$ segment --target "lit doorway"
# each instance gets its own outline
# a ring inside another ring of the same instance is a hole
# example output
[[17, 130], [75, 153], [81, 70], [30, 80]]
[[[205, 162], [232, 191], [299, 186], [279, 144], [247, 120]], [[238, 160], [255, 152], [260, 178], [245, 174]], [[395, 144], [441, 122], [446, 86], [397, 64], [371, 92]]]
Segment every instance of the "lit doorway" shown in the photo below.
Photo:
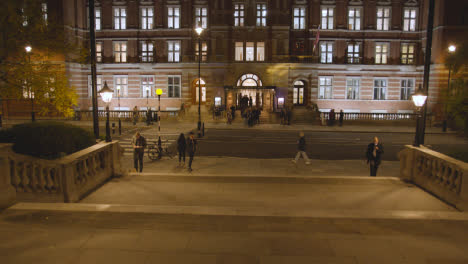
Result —
[[294, 81], [293, 92], [293, 104], [296, 105], [304, 105], [305, 97], [305, 85], [303, 81], [296, 81], [295, 83]]

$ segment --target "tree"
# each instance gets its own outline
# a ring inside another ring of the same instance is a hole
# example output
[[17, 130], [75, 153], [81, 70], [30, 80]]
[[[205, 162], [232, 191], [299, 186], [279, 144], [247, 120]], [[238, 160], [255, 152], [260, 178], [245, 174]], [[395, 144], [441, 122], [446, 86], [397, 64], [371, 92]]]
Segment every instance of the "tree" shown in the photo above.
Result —
[[[39, 105], [39, 114], [45, 114], [51, 111], [67, 116], [74, 112], [70, 109], [77, 103], [77, 96], [74, 88], [70, 86], [66, 76], [65, 61], [83, 62], [86, 55], [85, 49], [74, 38], [67, 34], [58, 16], [59, 12], [50, 12], [54, 7], [44, 6], [41, 1], [33, 0], [1, 0], [0, 5], [0, 99], [17, 99], [34, 97], [34, 101]], [[32, 52], [27, 54], [24, 48], [28, 45], [32, 47]]]

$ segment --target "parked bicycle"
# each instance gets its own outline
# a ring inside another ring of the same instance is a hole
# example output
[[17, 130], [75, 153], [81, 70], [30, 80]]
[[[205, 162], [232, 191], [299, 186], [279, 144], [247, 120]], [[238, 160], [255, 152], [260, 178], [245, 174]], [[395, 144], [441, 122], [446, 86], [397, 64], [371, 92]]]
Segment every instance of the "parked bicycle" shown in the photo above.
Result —
[[158, 146], [158, 141], [153, 141], [153, 143], [149, 145], [148, 150], [148, 156], [151, 161], [158, 160], [165, 156], [169, 157], [171, 160], [175, 155], [169, 148], [169, 142], [170, 141], [166, 140], [161, 142], [161, 146]]

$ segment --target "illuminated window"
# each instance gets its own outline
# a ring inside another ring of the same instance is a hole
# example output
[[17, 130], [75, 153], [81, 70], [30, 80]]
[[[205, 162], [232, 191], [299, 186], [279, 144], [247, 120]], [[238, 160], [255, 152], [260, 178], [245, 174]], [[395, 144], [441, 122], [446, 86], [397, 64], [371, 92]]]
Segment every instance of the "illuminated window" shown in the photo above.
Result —
[[415, 84], [413, 79], [405, 79], [401, 80], [401, 89], [400, 100], [411, 100], [411, 95], [413, 94], [414, 90]]
[[264, 42], [257, 42], [256, 45], [257, 45], [256, 56], [256, 60], [259, 61], [264, 61], [265, 59], [265, 46]]
[[346, 99], [351, 100], [355, 100], [359, 99], [360, 81], [360, 79], [355, 78], [351, 78], [346, 80]]
[[168, 41], [168, 62], [180, 62], [180, 41]]
[[319, 77], [319, 99], [332, 99], [332, 77]]
[[358, 43], [348, 43], [347, 52], [347, 63], [350, 64], [357, 64], [361, 63], [360, 50], [361, 52], [360, 46], [362, 46]]
[[181, 76], [168, 76], [168, 97], [173, 98], [179, 98], [181, 93]]
[[[102, 77], [101, 75], [97, 75], [96, 78], [96, 84], [97, 90], [95, 91], [100, 91], [102, 88]], [[88, 97], [92, 97], [92, 76], [90, 75], [88, 75]]]
[[351, 30], [361, 30], [361, 17], [362, 9], [358, 7], [350, 7], [348, 11], [348, 29]]
[[154, 80], [154, 76], [141, 76], [141, 97], [153, 97], [154, 95], [154, 84], [155, 84]]
[[121, 63], [127, 62], [127, 42], [114, 42], [114, 62]]
[[153, 52], [154, 46], [152, 42], [141, 41], [140, 44], [140, 51], [141, 53], [140, 57], [142, 62], [153, 62], [154, 54], [154, 50]]
[[378, 43], [376, 44], [375, 53], [375, 63], [378, 64], [387, 64], [387, 63], [389, 48], [388, 49], [389, 44], [387, 43]]
[[305, 29], [305, 13], [306, 15], [305, 7], [297, 7], [293, 9], [293, 29]]
[[332, 7], [322, 7], [321, 10], [321, 28], [324, 29], [333, 29], [334, 25], [334, 8]]
[[141, 8], [141, 28], [144, 29], [153, 29], [153, 25], [154, 17], [153, 8], [149, 7], [143, 7], [145, 8]]
[[401, 63], [404, 64], [413, 64], [414, 62], [415, 44], [409, 43], [402, 43], [401, 46]]
[[416, 29], [416, 23], [417, 9], [415, 8], [404, 8], [403, 17], [403, 31], [415, 31]]
[[202, 102], [206, 102], [206, 85], [204, 80], [202, 78], [201, 80], [201, 84], [198, 79], [195, 84], [195, 92], [196, 102], [200, 101], [199, 100], [199, 88], [201, 85], [201, 90]]
[[238, 61], [242, 61], [244, 60], [243, 49], [243, 42], [236, 42], [235, 45], [235, 60]]
[[333, 43], [331, 42], [320, 42], [320, 62], [323, 63], [332, 63], [333, 61]]
[[171, 28], [176, 29], [180, 28], [180, 8], [178, 7], [168, 7], [168, 28]]
[[[207, 44], [204, 40], [202, 43], [202, 48], [201, 52], [202, 54], [201, 61], [206, 61], [207, 59]], [[198, 41], [195, 45], [195, 58], [197, 62], [199, 59], [199, 44]]]
[[114, 76], [114, 96], [117, 97], [128, 97], [128, 76], [124, 75], [122, 76]]
[[378, 7], [377, 10], [377, 30], [389, 30], [390, 20], [390, 7]]
[[383, 79], [377, 79], [375, 80], [374, 81], [374, 94], [373, 99], [376, 100], [386, 100], [387, 82], [387, 80]]
[[244, 26], [244, 4], [235, 4], [234, 7], [234, 26]]
[[103, 52], [102, 47], [103, 47], [102, 42], [96, 42], [96, 62], [102, 62], [102, 56]]
[[196, 8], [195, 9], [195, 25], [198, 25], [199, 22], [201, 22], [201, 25], [203, 29], [206, 29], [207, 27], [207, 17], [208, 19], [207, 12], [207, 8], [205, 7], [198, 7]]
[[267, 13], [266, 4], [257, 4], [257, 18], [256, 25], [259, 26], [266, 26], [266, 19]]
[[121, 30], [126, 29], [126, 8], [120, 7], [114, 7], [114, 29]]

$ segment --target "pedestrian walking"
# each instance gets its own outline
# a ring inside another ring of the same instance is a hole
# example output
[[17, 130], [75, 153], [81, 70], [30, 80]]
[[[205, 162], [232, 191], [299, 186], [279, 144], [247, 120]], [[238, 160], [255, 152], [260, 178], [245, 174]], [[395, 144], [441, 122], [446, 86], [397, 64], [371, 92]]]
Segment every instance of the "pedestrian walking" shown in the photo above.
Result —
[[366, 154], [367, 158], [367, 162], [370, 166], [370, 176], [376, 176], [378, 168], [381, 163], [381, 156], [384, 152], [383, 146], [382, 145], [379, 141], [378, 137], [374, 137], [373, 142], [368, 145]]
[[339, 126], [342, 126], [343, 125], [344, 113], [342, 109], [341, 108], [339, 115]]
[[187, 140], [187, 149], [189, 156], [189, 164], [188, 171], [191, 172], [192, 170], [192, 164], [196, 150], [197, 146], [197, 141], [194, 137], [193, 131], [192, 133], [191, 131]]
[[306, 141], [304, 135], [305, 134], [301, 131], [299, 134], [299, 140], [297, 141], [298, 145], [298, 151], [295, 157], [296, 158], [291, 161], [296, 164], [302, 154], [306, 164], [309, 165], [310, 163], [310, 161], [307, 155], [306, 150]]
[[179, 155], [179, 168], [181, 165], [182, 159], [183, 161], [183, 165], [185, 166], [186, 147], [186, 141], [185, 137], [183, 133], [181, 133], [177, 141], [177, 147]]
[[136, 132], [136, 133], [132, 139], [132, 144], [134, 151], [134, 156], [133, 154], [134, 162], [134, 167], [136, 172], [142, 172], [143, 168], [143, 163], [144, 149], [145, 149], [147, 145], [146, 140], [143, 136], [141, 136], [139, 132]]
[[138, 117], [138, 109], [136, 105], [133, 109], [133, 125], [136, 125]]

